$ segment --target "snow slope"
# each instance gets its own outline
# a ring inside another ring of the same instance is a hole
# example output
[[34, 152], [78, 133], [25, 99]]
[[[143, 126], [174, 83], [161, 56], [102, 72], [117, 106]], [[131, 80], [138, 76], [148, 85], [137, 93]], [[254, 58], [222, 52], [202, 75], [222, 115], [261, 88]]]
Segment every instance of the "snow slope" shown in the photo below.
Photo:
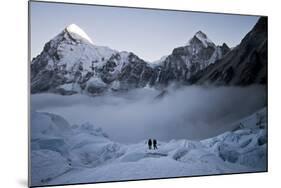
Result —
[[68, 122], [61, 117], [53, 114], [35, 112], [31, 112], [31, 174], [33, 186], [43, 185], [66, 184], [125, 180], [158, 178], [201, 175], [213, 174], [267, 171], [267, 145], [266, 110], [265, 108], [233, 125], [236, 130], [223, 133], [215, 137], [199, 141], [183, 140], [172, 140], [168, 142], [158, 142], [158, 150], [148, 150], [146, 140], [135, 144], [121, 144], [111, 141], [101, 129], [89, 123], [70, 126]]
[[77, 37], [82, 38], [89, 42], [93, 44], [93, 43], [89, 36], [79, 27], [75, 24], [70, 24], [70, 25], [66, 27], [66, 30], [75, 38]]
[[[71, 24], [64, 29], [60, 34], [50, 41], [50, 47], [56, 49], [55, 54], [49, 54], [48, 64], [51, 69], [55, 66], [62, 67], [66, 66], [66, 70], [71, 72], [79, 70], [79, 66], [83, 66], [83, 71], [90, 71], [92, 65], [96, 67], [100, 67], [114, 54], [118, 52], [107, 47], [93, 45], [92, 41], [89, 37], [84, 31], [74, 24]], [[51, 56], [57, 56], [58, 58], [54, 58]]]

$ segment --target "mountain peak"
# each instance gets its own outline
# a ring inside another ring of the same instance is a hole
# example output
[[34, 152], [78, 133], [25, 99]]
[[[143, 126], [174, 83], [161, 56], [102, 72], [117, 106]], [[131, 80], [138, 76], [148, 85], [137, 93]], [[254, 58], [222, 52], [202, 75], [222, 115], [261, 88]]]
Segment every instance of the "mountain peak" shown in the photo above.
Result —
[[196, 32], [195, 35], [197, 38], [202, 38], [207, 39], [208, 38], [207, 35], [200, 30]]
[[200, 30], [196, 32], [192, 39], [190, 39], [190, 41], [188, 43], [189, 46], [190, 44], [195, 42], [196, 43], [195, 41], [199, 41], [198, 40], [202, 43], [205, 48], [207, 48], [209, 46], [215, 46], [215, 44], [209, 39], [205, 33]]
[[71, 24], [69, 25], [65, 28], [65, 32], [69, 33], [72, 37], [76, 38], [83, 39], [92, 44], [93, 44], [92, 40], [90, 38], [80, 27], [75, 24]]

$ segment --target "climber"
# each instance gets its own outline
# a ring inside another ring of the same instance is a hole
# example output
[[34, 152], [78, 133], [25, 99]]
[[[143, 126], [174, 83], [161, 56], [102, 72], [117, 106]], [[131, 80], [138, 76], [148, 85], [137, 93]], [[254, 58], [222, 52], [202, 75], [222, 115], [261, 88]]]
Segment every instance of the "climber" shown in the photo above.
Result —
[[158, 149], [157, 146], [157, 140], [155, 139], [153, 139], [153, 146], [154, 150], [157, 149]]
[[152, 144], [152, 140], [150, 139], [148, 141], [148, 145], [150, 151]]

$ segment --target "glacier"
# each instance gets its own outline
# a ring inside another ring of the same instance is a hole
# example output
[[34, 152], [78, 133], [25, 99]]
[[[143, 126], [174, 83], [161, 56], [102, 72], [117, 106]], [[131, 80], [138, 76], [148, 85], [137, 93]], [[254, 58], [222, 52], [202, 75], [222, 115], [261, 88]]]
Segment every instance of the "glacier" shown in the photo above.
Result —
[[166, 178], [171, 177], [237, 173], [250, 172], [259, 172], [267, 170], [267, 108], [263, 108], [253, 114], [233, 123], [233, 129], [222, 134], [206, 139], [201, 140], [175, 139], [168, 141], [158, 141], [158, 150], [149, 150], [145, 140], [136, 143], [122, 144], [111, 140], [105, 132], [99, 127], [89, 122], [72, 125], [62, 117], [56, 114], [33, 111], [31, 113], [31, 131], [30, 135], [31, 143], [31, 186], [85, 183], [141, 179]]

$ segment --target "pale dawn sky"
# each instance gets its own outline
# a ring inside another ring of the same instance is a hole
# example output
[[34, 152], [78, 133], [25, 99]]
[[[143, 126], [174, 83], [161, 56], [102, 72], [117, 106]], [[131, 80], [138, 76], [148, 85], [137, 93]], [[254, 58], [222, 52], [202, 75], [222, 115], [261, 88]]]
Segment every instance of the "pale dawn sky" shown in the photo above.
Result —
[[195, 12], [175, 11], [127, 8], [121, 8], [101, 6], [80, 5], [72, 4], [33, 2], [30, 2], [31, 57], [35, 57], [42, 51], [44, 44], [61, 32], [68, 25], [74, 23], [84, 30], [92, 40], [95, 45], [106, 46], [119, 51], [129, 51], [133, 52], [141, 58], [151, 62], [159, 59], [163, 56], [171, 53], [173, 48], [185, 45], [192, 36], [199, 30], [203, 31], [215, 44], [220, 45], [224, 42], [228, 44], [229, 47], [233, 47], [239, 44], [241, 40], [251, 29], [258, 20], [259, 16], [247, 16], [224, 14], [201, 13]]

